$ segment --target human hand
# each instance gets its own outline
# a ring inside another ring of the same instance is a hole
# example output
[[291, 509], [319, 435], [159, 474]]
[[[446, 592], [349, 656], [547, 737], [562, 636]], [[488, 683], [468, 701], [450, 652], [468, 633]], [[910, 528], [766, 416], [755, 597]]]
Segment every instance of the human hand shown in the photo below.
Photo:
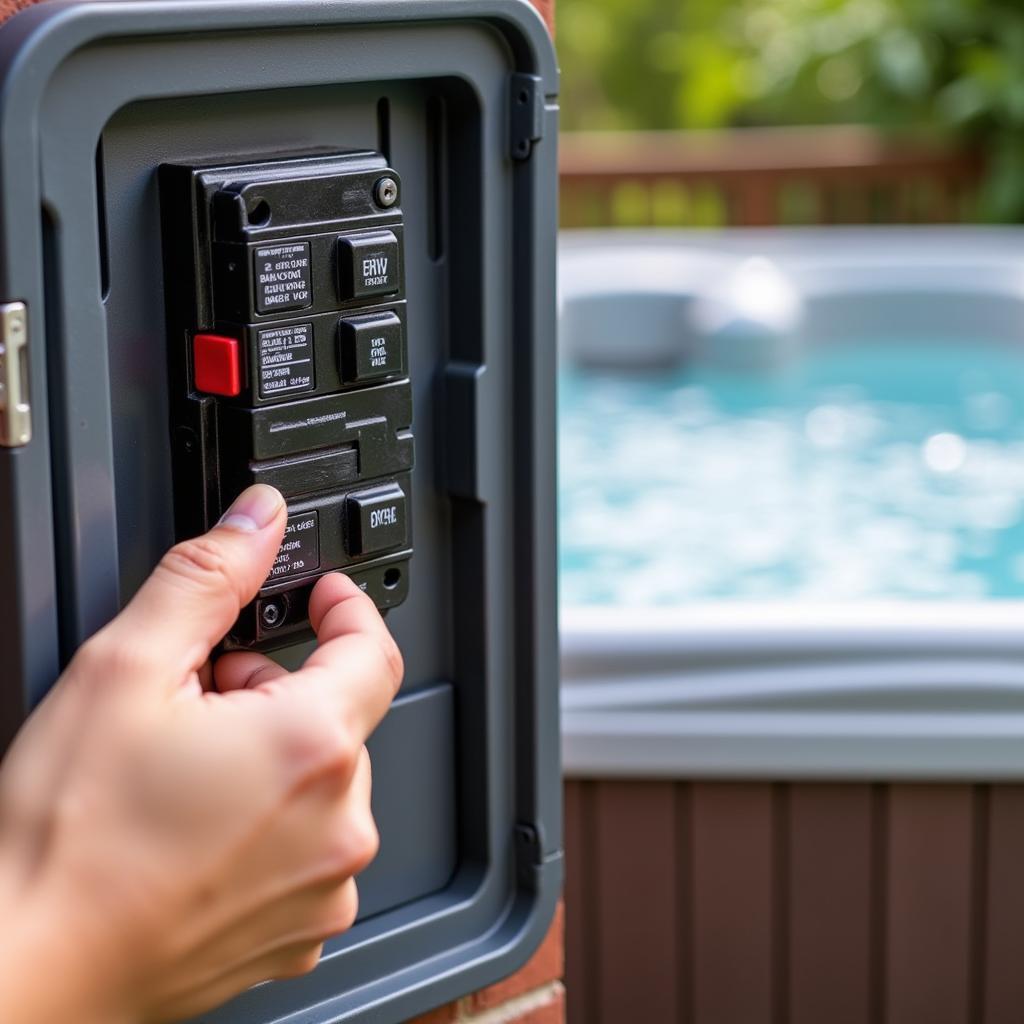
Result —
[[209, 654], [266, 577], [283, 537], [285, 504], [273, 488], [254, 487], [242, 494], [216, 529], [172, 549], [122, 613], [84, 645], [13, 744], [0, 771], [0, 1019], [20, 1024], [74, 1019], [78, 1024], [167, 1021], [199, 1013], [260, 981], [302, 974], [315, 966], [325, 939], [350, 927], [357, 912], [356, 876], [376, 853], [378, 840], [370, 809], [370, 766], [364, 742], [386, 711], [401, 681], [402, 663], [397, 647], [371, 601], [344, 575], [325, 576], [313, 590], [309, 614], [320, 644], [299, 671], [288, 673], [262, 655], [232, 652], [210, 666]]

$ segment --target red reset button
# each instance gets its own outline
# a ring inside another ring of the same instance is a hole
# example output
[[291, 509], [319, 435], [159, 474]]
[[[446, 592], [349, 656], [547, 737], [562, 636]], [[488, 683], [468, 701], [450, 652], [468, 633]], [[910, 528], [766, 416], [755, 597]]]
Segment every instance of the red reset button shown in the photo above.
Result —
[[242, 378], [240, 360], [240, 344], [236, 338], [211, 334], [196, 334], [194, 338], [193, 345], [195, 386], [198, 391], [229, 397], [237, 396], [242, 391]]

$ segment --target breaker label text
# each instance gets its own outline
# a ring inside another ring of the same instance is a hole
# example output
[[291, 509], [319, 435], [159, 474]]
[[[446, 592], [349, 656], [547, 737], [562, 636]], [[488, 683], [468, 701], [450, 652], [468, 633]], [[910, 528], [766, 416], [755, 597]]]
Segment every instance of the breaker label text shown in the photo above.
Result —
[[301, 242], [259, 247], [254, 250], [254, 264], [256, 305], [258, 313], [263, 313], [304, 308], [312, 304], [310, 242]]
[[316, 570], [320, 565], [319, 545], [318, 512], [312, 511], [288, 517], [284, 538], [268, 577], [268, 582]]
[[313, 389], [315, 385], [313, 357], [313, 324], [301, 323], [258, 331], [259, 388], [261, 398], [271, 398], [281, 394], [299, 393]]

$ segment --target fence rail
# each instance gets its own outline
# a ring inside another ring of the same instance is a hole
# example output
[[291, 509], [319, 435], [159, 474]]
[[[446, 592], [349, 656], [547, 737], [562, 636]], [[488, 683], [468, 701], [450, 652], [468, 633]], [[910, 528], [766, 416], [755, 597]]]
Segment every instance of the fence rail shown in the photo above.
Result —
[[675, 225], [752, 226], [811, 223], [941, 223], [973, 219], [983, 164], [980, 154], [927, 138], [894, 137], [860, 125], [804, 128], [741, 129], [709, 132], [564, 133], [560, 139], [561, 220], [564, 227]]

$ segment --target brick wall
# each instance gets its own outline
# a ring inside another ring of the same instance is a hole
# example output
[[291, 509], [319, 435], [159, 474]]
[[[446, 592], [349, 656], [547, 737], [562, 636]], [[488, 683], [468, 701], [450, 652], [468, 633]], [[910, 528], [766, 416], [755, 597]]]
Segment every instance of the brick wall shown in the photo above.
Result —
[[564, 910], [560, 904], [546, 938], [528, 963], [516, 974], [490, 987], [415, 1019], [409, 1024], [565, 1024], [565, 993], [562, 981], [564, 970]]
[[20, 10], [35, 4], [39, 0], [0, 0], [0, 23], [7, 20]]

